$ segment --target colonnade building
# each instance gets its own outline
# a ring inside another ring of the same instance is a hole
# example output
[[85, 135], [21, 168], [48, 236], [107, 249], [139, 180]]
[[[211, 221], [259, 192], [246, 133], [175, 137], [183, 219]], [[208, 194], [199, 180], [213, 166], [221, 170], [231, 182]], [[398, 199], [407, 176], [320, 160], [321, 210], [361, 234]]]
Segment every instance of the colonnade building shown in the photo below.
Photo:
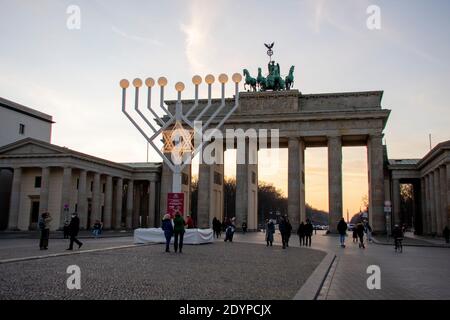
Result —
[[[401, 213], [400, 186], [407, 183], [413, 185], [415, 203], [413, 225], [418, 233], [441, 234], [444, 226], [450, 224], [450, 141], [439, 144], [420, 160], [389, 160], [382, 138], [391, 111], [382, 107], [382, 91], [318, 94], [303, 94], [296, 90], [279, 92], [240, 93], [239, 107], [225, 123], [221, 130], [233, 129], [278, 130], [280, 136], [276, 146], [258, 141], [255, 149], [251, 149], [250, 137], [245, 140], [245, 158], [258, 159], [258, 148], [288, 148], [288, 212], [284, 213], [288, 215], [295, 229], [301, 221], [306, 221], [305, 200], [305, 148], [326, 147], [328, 151], [329, 228], [334, 231], [338, 221], [343, 215], [342, 149], [347, 146], [363, 146], [367, 147], [369, 204], [368, 218], [375, 232], [385, 232], [388, 224], [403, 223], [406, 219]], [[59, 230], [72, 212], [78, 212], [82, 228], [88, 228], [97, 220], [102, 220], [105, 229], [115, 229], [159, 226], [162, 215], [166, 212], [167, 194], [171, 191], [172, 173], [164, 163], [116, 163], [52, 144], [48, 141], [28, 137], [0, 147], [0, 229], [27, 230], [36, 228], [38, 214], [49, 210], [53, 217], [50, 229]], [[213, 216], [222, 220], [224, 212], [224, 164], [200, 164], [196, 221], [200, 228], [210, 227]], [[256, 230], [262, 221], [258, 221], [258, 163], [247, 163], [236, 166], [236, 216], [238, 226], [245, 221], [250, 230]], [[182, 179], [182, 190], [185, 195], [184, 215], [190, 211], [191, 167], [186, 166]], [[210, 111], [202, 113], [209, 101], [201, 100], [197, 111], [192, 113], [191, 118], [203, 113], [204, 124], [223, 101], [213, 99]], [[233, 106], [235, 99], [225, 99], [226, 107], [209, 125], [213, 128]], [[182, 106], [186, 111], [194, 102], [185, 99]], [[386, 209], [387, 203], [393, 203], [392, 217]], [[173, 110], [175, 103], [168, 100], [169, 109]]]

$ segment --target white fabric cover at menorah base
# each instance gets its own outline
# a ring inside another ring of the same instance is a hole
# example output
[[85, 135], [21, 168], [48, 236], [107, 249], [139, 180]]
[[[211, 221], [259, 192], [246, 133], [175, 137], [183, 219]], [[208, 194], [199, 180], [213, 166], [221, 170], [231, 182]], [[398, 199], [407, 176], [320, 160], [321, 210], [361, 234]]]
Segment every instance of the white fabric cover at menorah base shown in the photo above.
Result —
[[[134, 244], [160, 243], [166, 243], [164, 232], [161, 228], [139, 228], [134, 230]], [[193, 244], [195, 245], [200, 244], [213, 243], [213, 229], [186, 229], [184, 235], [183, 244]], [[171, 243], [175, 242], [174, 241], [174, 237], [172, 235]]]

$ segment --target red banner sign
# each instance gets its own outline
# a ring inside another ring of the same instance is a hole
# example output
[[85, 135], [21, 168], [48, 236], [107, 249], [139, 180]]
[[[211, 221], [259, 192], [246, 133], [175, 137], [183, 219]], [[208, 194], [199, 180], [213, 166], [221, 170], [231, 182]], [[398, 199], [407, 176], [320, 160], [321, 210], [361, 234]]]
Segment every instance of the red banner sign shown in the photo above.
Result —
[[184, 193], [168, 193], [167, 208], [167, 212], [173, 219], [178, 211], [182, 217], [183, 216], [184, 208]]

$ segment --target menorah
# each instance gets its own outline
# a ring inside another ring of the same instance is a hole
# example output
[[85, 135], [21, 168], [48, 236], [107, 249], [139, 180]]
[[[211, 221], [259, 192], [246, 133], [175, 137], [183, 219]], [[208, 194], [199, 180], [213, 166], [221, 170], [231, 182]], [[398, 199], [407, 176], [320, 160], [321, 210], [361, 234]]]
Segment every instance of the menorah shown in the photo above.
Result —
[[[192, 145], [193, 135], [203, 135], [203, 133], [225, 107], [225, 88], [229, 77], [225, 74], [220, 74], [218, 80], [221, 85], [221, 103], [217, 109], [209, 116], [203, 125], [201, 119], [212, 106], [212, 86], [215, 81], [215, 77], [210, 74], [205, 77], [205, 81], [208, 86], [208, 101], [205, 107], [197, 114], [195, 118], [191, 121], [189, 117], [199, 106], [199, 87], [203, 79], [197, 75], [192, 78], [192, 82], [195, 87], [195, 98], [194, 103], [184, 115], [181, 97], [186, 85], [182, 82], [177, 82], [174, 87], [177, 92], [177, 100], [175, 108], [175, 114], [172, 114], [165, 105], [164, 96], [164, 90], [167, 85], [168, 81], [165, 77], [160, 77], [157, 82], [160, 88], [160, 102], [159, 106], [166, 116], [161, 118], [156, 112], [151, 103], [152, 89], [155, 85], [154, 78], [148, 78], [144, 81], [147, 88], [147, 108], [161, 127], [157, 129], [139, 108], [139, 93], [140, 89], [143, 85], [143, 81], [138, 78], [134, 79], [132, 83], [135, 88], [135, 104], [134, 109], [152, 131], [151, 135], [147, 134], [145, 129], [140, 126], [131, 116], [126, 109], [126, 91], [130, 84], [128, 80], [123, 79], [119, 82], [122, 89], [122, 111], [130, 121], [159, 155], [171, 170], [173, 174], [172, 192], [177, 193], [181, 193], [182, 179], [182, 172], [186, 165], [190, 164], [193, 157], [202, 150], [204, 145], [209, 142], [210, 137], [206, 137], [197, 147]], [[238, 73], [234, 73], [232, 77], [235, 87], [235, 101], [234, 105], [230, 110], [221, 120], [214, 129], [220, 129], [234, 111], [238, 108], [239, 102], [239, 84], [242, 80], [242, 76]], [[164, 147], [162, 152], [154, 142], [161, 134], [163, 135]], [[170, 159], [166, 156], [167, 152], [171, 154]], [[189, 129], [185, 129], [186, 125]]]

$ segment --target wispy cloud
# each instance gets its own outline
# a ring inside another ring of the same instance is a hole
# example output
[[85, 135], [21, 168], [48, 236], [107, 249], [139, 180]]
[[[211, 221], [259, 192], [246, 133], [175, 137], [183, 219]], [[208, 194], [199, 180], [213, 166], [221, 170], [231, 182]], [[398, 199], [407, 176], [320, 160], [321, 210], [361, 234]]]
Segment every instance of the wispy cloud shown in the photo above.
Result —
[[220, 11], [220, 5], [215, 1], [208, 1], [197, 0], [189, 2], [189, 14], [187, 23], [180, 23], [180, 30], [185, 34], [185, 54], [192, 72], [201, 73], [205, 73], [209, 72], [209, 65], [212, 57], [214, 57], [215, 40], [213, 36], [214, 32], [213, 28], [218, 19], [218, 14]]
[[152, 45], [160, 47], [163, 46], [163, 43], [156, 39], [148, 38], [129, 34], [118, 28], [116, 26], [112, 26], [111, 29], [114, 33], [120, 36], [130, 40], [138, 42]]

